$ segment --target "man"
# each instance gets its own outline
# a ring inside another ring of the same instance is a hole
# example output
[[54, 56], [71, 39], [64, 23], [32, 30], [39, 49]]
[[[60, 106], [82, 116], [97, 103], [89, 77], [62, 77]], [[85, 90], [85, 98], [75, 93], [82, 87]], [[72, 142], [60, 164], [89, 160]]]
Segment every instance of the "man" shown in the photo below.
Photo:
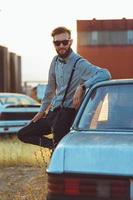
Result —
[[[45, 147], [52, 148], [53, 142], [52, 140], [44, 136], [49, 134], [52, 130], [54, 136], [54, 140], [57, 145], [60, 140], [69, 130], [71, 126], [74, 119], [76, 113], [81, 103], [85, 89], [90, 87], [97, 82], [112, 78], [110, 74], [107, 70], [93, 65], [89, 62], [86, 59], [82, 58], [71, 49], [72, 42], [71, 35], [71, 31], [65, 27], [58, 27], [52, 31], [53, 42], [57, 55], [52, 60], [49, 72], [48, 84], [45, 93], [39, 112], [35, 115], [30, 124], [23, 128], [18, 132], [18, 137], [22, 142], [38, 145]], [[54, 128], [55, 120], [60, 106], [61, 106], [65, 91], [67, 87], [70, 75], [74, 65], [75, 63], [75, 70], [66, 96], [63, 105], [66, 108], [72, 108], [75, 110], [75, 114], [72, 116], [70, 113], [70, 118], [66, 120], [60, 121], [60, 128]], [[45, 112], [50, 105], [50, 109], [47, 114]]]

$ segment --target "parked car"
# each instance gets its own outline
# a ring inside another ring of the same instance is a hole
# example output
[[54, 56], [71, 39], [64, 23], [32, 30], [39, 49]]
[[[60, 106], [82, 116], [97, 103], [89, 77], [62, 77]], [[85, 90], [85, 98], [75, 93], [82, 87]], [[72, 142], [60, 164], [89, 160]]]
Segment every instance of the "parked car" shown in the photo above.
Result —
[[5, 133], [10, 134], [16, 133], [18, 130], [28, 124], [33, 117], [39, 110], [40, 104], [36, 101], [30, 97], [26, 95], [22, 94], [14, 93], [0, 93], [0, 135]]
[[110, 80], [95, 84], [91, 89], [87, 91], [85, 97], [70, 131], [58, 144], [54, 151], [47, 171], [48, 177], [48, 191], [47, 200], [129, 200], [133, 200], [133, 80]]

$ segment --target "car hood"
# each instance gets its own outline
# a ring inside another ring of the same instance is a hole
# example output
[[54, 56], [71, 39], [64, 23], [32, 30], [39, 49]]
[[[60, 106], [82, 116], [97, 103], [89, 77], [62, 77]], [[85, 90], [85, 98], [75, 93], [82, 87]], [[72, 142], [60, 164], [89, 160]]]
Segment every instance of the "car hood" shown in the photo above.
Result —
[[89, 132], [80, 132], [72, 131], [63, 138], [58, 145], [55, 150], [52, 156], [47, 172], [50, 173], [68, 173], [93, 174], [116, 175], [133, 176], [133, 134], [129, 133], [130, 132], [119, 134], [121, 133], [109, 133], [109, 134]]

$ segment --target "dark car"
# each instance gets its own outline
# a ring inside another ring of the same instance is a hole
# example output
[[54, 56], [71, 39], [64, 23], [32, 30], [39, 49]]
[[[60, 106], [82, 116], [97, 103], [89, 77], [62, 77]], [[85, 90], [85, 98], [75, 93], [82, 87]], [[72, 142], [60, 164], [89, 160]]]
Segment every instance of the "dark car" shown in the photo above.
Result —
[[48, 191], [47, 200], [129, 200], [133, 200], [133, 80], [112, 80], [101, 82], [95, 85], [89, 90], [87, 92], [70, 132], [60, 141], [54, 151], [47, 171], [48, 177]]
[[4, 133], [10, 134], [15, 133], [21, 128], [29, 123], [30, 121], [33, 117], [39, 110], [40, 104], [36, 101], [30, 97], [26, 95], [22, 94], [14, 93], [0, 93], [0, 135]]

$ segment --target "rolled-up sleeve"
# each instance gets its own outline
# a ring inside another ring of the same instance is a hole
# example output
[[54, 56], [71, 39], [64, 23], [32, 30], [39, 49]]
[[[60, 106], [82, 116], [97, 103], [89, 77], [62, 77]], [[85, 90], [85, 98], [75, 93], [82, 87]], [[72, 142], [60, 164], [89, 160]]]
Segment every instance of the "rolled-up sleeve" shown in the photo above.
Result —
[[88, 60], [83, 59], [82, 61], [81, 59], [80, 66], [81, 67], [83, 72], [82, 75], [82, 82], [84, 82], [85, 87], [88, 88], [89, 88], [96, 83], [102, 81], [111, 79], [111, 75], [109, 71], [108, 70], [94, 65], [87, 61]]

